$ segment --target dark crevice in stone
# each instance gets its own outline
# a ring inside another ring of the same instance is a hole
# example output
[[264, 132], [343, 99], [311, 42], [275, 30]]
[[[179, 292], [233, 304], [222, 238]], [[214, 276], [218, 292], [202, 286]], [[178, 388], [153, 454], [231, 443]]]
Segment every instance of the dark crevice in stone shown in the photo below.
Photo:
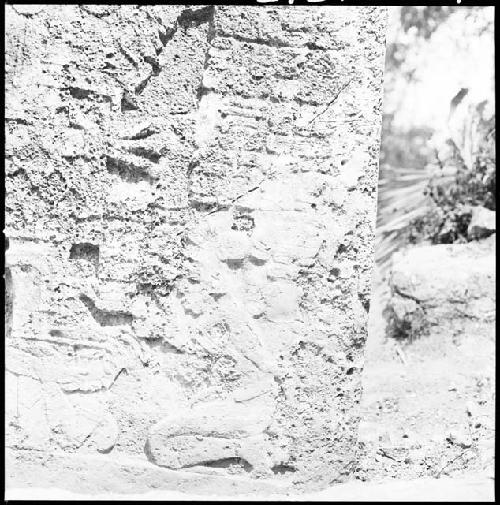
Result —
[[143, 92], [149, 82], [151, 78], [154, 74], [154, 72], [152, 72], [145, 78], [134, 88], [134, 92], [139, 95]]
[[9, 123], [12, 123], [27, 126], [34, 124], [26, 119], [20, 118], [5, 117], [5, 121]]
[[80, 9], [87, 13], [88, 14], [93, 16], [99, 19], [101, 19], [111, 15], [113, 11], [110, 11], [104, 10], [100, 12], [89, 9], [87, 6], [83, 5], [79, 5]]
[[70, 94], [73, 98], [80, 99], [87, 99], [93, 96], [94, 92], [91, 90], [86, 89], [77, 87], [69, 87], [68, 90]]
[[337, 251], [335, 257], [337, 257], [347, 252], [348, 248], [349, 247], [345, 244], [342, 243], [338, 246]]
[[299, 46], [294, 46], [288, 43], [275, 39], [265, 39], [257, 37], [255, 38], [247, 37], [243, 35], [234, 33], [227, 33], [219, 33], [220, 37], [230, 38], [242, 43], [263, 45], [276, 48], [281, 47], [286, 47], [284, 48], [293, 47], [301, 47]]
[[123, 181], [135, 183], [142, 181], [146, 181], [152, 184], [156, 180], [145, 167], [133, 163], [132, 161], [107, 155], [106, 160], [106, 168], [110, 174], [118, 175]]
[[96, 269], [98, 267], [100, 250], [98, 245], [90, 243], [78, 243], [71, 246], [69, 258], [71, 260], [79, 260], [83, 259], [95, 265]]
[[396, 286], [393, 286], [393, 292], [403, 298], [415, 301], [418, 305], [421, 305], [424, 301], [414, 296], [404, 292]]
[[138, 64], [135, 60], [125, 48], [120, 44], [119, 43], [119, 47], [122, 54], [124, 55], [128, 62], [134, 66], [134, 68], [138, 68]]
[[244, 264], [244, 260], [242, 259], [227, 259], [221, 261], [226, 264], [231, 270], [237, 270], [243, 268]]
[[185, 29], [189, 27], [198, 26], [204, 23], [210, 23], [214, 16], [215, 6], [211, 5], [209, 6], [194, 10], [189, 8], [183, 10], [177, 19], [177, 24]]
[[155, 459], [152, 454], [151, 451], [151, 449], [149, 439], [148, 439], [145, 444], [144, 449], [144, 453], [148, 461], [154, 464], [156, 464]]
[[[203, 73], [208, 69], [210, 57], [209, 51], [213, 40], [215, 36], [215, 6], [208, 6], [211, 8], [207, 12], [208, 31], [207, 32], [207, 48], [205, 53], [205, 57], [203, 65]], [[203, 96], [207, 94], [210, 90], [203, 85], [203, 79], [198, 88], [197, 93], [197, 97], [198, 103]]]
[[66, 336], [66, 335], [63, 331], [56, 329], [52, 329], [49, 331], [49, 335], [52, 337], [59, 338], [65, 338]]
[[194, 159], [189, 162], [187, 169], [187, 175], [190, 176], [195, 168], [200, 164], [199, 160]]
[[210, 468], [228, 469], [232, 467], [238, 467], [242, 468], [245, 472], [250, 472], [253, 470], [253, 466], [247, 461], [243, 458], [239, 457], [229, 457], [203, 462], [199, 462], [191, 465], [187, 465], [182, 468], [191, 468], [199, 466], [202, 466]]
[[271, 468], [271, 471], [275, 474], [281, 474], [292, 473], [297, 471], [293, 466], [286, 464], [277, 464]]
[[154, 163], [158, 163], [161, 157], [161, 154], [154, 150], [149, 148], [143, 147], [132, 147], [128, 149], [130, 153], [144, 158]]
[[175, 26], [167, 29], [166, 28], [164, 32], [160, 30], [159, 29], [158, 34], [161, 44], [165, 47], [173, 38], [176, 32], [177, 28]]
[[144, 55], [144, 60], [151, 65], [152, 69], [152, 75], [159, 75], [161, 69], [159, 63], [158, 58], [155, 58], [148, 55]]
[[121, 112], [132, 111], [139, 110], [139, 107], [136, 102], [130, 94], [126, 91], [124, 91], [121, 101]]
[[208, 293], [210, 297], [214, 299], [214, 301], [218, 301], [218, 300], [226, 295], [226, 293], [217, 293], [211, 292], [213, 293]]
[[197, 211], [201, 212], [205, 212], [212, 213], [221, 210], [225, 210], [228, 208], [226, 207], [222, 207], [218, 204], [215, 202], [202, 202], [194, 200], [190, 200], [189, 205], [192, 208]]
[[4, 274], [5, 280], [5, 335], [6, 339], [10, 339], [12, 329], [13, 313], [13, 306], [14, 298], [13, 283], [11, 269], [7, 267]]
[[264, 259], [258, 258], [254, 256], [250, 255], [249, 257], [248, 255], [248, 261], [252, 264], [256, 266], [263, 266], [267, 261]]
[[139, 132], [133, 135], [129, 136], [126, 136], [120, 137], [124, 140], [142, 140], [158, 133], [159, 129], [153, 126], [149, 126], [144, 128]]
[[360, 293], [359, 292], [358, 297], [362, 305], [366, 312], [369, 312], [370, 306], [370, 297], [365, 294]]
[[201, 98], [211, 90], [209, 90], [203, 86], [203, 74], [208, 67], [208, 63], [210, 58], [209, 51], [213, 39], [215, 35], [215, 6], [211, 5], [194, 11], [190, 9], [184, 10], [178, 18], [176, 22], [176, 27], [180, 26], [185, 29], [191, 26], [198, 26], [204, 23], [208, 23], [207, 35], [206, 38], [207, 48], [206, 48], [202, 72], [196, 95], [199, 103]]
[[118, 326], [132, 323], [134, 317], [130, 313], [122, 311], [103, 310], [96, 307], [95, 302], [87, 296], [82, 294], [80, 295], [80, 299], [87, 308], [94, 319], [102, 326]]
[[168, 342], [167, 342], [160, 338], [154, 338], [150, 337], [143, 340], [148, 344], [148, 346], [155, 350], [163, 352], [163, 353], [184, 354], [183, 350]]

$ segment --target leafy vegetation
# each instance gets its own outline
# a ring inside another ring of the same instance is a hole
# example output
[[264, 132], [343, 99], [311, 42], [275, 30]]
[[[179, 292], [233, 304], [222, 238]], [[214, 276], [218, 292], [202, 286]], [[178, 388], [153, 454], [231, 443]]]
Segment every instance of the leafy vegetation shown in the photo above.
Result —
[[[450, 243], [467, 241], [467, 230], [470, 222], [472, 206], [483, 206], [491, 210], [496, 210], [496, 168], [495, 145], [495, 116], [485, 117], [484, 113], [486, 102], [469, 108], [464, 120], [470, 123], [468, 130], [470, 138], [463, 136], [460, 145], [450, 138], [446, 139], [448, 158], [443, 160], [436, 152], [435, 158], [439, 171], [444, 172], [448, 166], [453, 169], [450, 177], [437, 176], [431, 177], [425, 189], [425, 193], [431, 201], [428, 211], [422, 216], [409, 221], [408, 240], [412, 244], [426, 239], [433, 243]], [[469, 143], [471, 151], [468, 163], [465, 151]]]
[[[480, 205], [495, 211], [496, 170], [494, 105], [491, 101], [492, 94], [470, 93], [468, 88], [456, 84], [455, 97], [450, 86], [449, 118], [439, 124], [420, 124], [407, 115], [402, 121], [401, 110], [407, 101], [415, 99], [410, 93], [421, 85], [421, 79], [432, 82], [434, 69], [422, 69], [439, 42], [439, 30], [445, 29], [448, 37], [454, 37], [457, 45], [457, 58], [467, 52], [473, 37], [483, 34], [493, 37], [492, 17], [481, 7], [407, 6], [397, 8], [396, 22], [397, 30], [389, 38], [387, 47], [385, 89], [386, 102], [382, 134], [377, 232], [376, 260], [382, 272], [386, 271], [392, 254], [404, 246], [421, 242], [434, 243], [450, 243], [467, 241], [467, 230], [471, 217], [471, 207]], [[448, 53], [448, 61], [443, 61], [443, 66], [450, 65]], [[438, 42], [432, 41], [436, 33]]]

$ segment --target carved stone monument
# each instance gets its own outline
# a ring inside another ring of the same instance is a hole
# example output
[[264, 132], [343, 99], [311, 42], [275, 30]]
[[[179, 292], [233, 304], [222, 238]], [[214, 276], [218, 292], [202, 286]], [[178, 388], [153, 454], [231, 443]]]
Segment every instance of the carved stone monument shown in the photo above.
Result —
[[139, 492], [160, 488], [202, 493], [245, 493], [289, 489], [317, 489], [346, 479], [355, 467], [361, 372], [369, 306], [380, 133], [386, 12], [382, 7], [260, 6], [201, 6], [20, 5], [6, 7], [6, 368], [7, 486], [60, 487], [83, 492]]

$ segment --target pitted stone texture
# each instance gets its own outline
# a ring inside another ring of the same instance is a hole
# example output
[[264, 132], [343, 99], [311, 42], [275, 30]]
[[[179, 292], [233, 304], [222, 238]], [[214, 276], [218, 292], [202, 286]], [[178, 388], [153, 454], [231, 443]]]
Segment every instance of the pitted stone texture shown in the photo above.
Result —
[[312, 488], [345, 478], [354, 459], [363, 348], [366, 334], [375, 211], [386, 10], [378, 7], [74, 6], [70, 5], [20, 11], [6, 6], [6, 160], [7, 312], [8, 447], [22, 454], [61, 452], [79, 458], [101, 458], [105, 466], [123, 456], [149, 468], [227, 477], [236, 476], [259, 484], [277, 482]]

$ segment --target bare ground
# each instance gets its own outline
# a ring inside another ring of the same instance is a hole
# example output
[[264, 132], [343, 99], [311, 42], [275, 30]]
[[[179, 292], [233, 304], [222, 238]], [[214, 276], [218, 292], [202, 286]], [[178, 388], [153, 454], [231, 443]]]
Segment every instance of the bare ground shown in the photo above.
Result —
[[388, 295], [387, 288], [376, 273], [374, 280], [374, 292], [365, 365], [360, 438], [361, 459], [355, 475], [357, 479], [373, 481], [389, 479], [413, 479], [449, 477], [465, 479], [474, 474], [493, 481], [494, 467], [494, 453], [495, 349], [494, 328], [465, 323], [464, 330], [453, 335], [441, 335], [437, 328], [428, 335], [410, 343], [402, 343], [386, 337], [382, 311]]

